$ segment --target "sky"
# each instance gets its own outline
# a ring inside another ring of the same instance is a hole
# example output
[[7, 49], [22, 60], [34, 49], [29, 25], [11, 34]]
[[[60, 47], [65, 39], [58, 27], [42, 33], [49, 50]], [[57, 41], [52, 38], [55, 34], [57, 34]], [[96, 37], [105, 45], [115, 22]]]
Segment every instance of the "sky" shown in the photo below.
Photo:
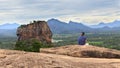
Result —
[[106, 22], [104, 23], [112, 22], [116, 20], [120, 20], [120, 0], [0, 0], [0, 24], [9, 23], [16, 23], [23, 24], [31, 22], [29, 21], [38, 20], [43, 20], [47, 21], [49, 19], [53, 18], [58, 19], [65, 22], [73, 21], [76, 22], [84, 22], [84, 24], [97, 24], [101, 22]]

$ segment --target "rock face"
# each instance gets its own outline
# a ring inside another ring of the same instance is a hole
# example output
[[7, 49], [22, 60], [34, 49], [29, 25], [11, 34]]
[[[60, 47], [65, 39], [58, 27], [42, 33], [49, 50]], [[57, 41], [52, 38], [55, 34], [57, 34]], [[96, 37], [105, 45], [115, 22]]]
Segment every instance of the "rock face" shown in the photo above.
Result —
[[65, 46], [50, 48], [44, 48], [40, 49], [40, 52], [43, 53], [49, 53], [53, 54], [66, 55], [75, 57], [79, 57], [86, 58], [84, 57], [89, 58], [120, 58], [120, 51], [118, 50], [111, 49], [100, 47], [89, 45], [82, 46], [78, 45], [67, 45], [69, 46]]
[[17, 31], [18, 41], [22, 41], [26, 40], [35, 39], [39, 40], [40, 42], [51, 43], [52, 39], [51, 41], [52, 35], [52, 33], [48, 25], [47, 26], [47, 22], [43, 21], [32, 21], [34, 22], [26, 25], [22, 25], [19, 27], [18, 27]]
[[0, 49], [0, 68], [120, 68], [120, 59], [109, 59], [105, 58], [107, 59], [103, 58], [86, 58], [74, 57], [63, 55], [52, 54], [42, 53], [25, 52], [23, 51], [7, 50]]

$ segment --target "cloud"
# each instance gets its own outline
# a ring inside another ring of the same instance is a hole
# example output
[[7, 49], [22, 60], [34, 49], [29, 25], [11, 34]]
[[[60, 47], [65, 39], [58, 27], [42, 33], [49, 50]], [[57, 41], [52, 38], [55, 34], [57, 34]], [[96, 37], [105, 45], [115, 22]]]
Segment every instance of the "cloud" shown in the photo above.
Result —
[[62, 16], [57, 19], [59, 19], [63, 21], [67, 21], [67, 22], [71, 20], [74, 21], [80, 22], [84, 22], [86, 24], [92, 25], [93, 24], [97, 24], [101, 22], [106, 22], [104, 23], [113, 22], [115, 20], [120, 20], [120, 14], [119, 10], [115, 9], [114, 10], [108, 9], [104, 9], [100, 10], [96, 10], [87, 12], [82, 14], [75, 14], [77, 15], [72, 14], [74, 15]]
[[118, 19], [120, 19], [120, 1], [118, 0], [28, 0], [30, 1], [24, 0], [0, 0], [0, 23], [12, 22], [25, 23], [29, 22], [30, 21], [39, 19], [46, 20], [52, 18], [57, 18], [64, 21], [72, 20], [77, 21], [81, 21], [85, 22], [89, 24], [92, 24], [97, 23], [101, 21], [109, 22]]

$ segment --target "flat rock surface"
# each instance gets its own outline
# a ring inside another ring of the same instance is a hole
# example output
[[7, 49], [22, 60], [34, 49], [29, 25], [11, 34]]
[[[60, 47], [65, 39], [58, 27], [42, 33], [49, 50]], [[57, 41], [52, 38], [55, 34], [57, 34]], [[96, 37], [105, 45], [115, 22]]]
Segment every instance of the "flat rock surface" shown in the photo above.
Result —
[[0, 68], [120, 68], [120, 59], [113, 59], [97, 58], [85, 58], [73, 57], [64, 55], [52, 54], [44, 53], [40, 53], [26, 52], [22, 51], [8, 50], [0, 49]]
[[57, 47], [49, 48], [44, 48], [40, 49], [40, 52], [43, 53], [48, 53], [55, 54], [64, 55], [76, 57], [79, 57], [86, 58], [84, 57], [89, 58], [119, 58], [120, 60], [120, 51], [118, 50], [111, 49], [100, 47], [98, 47], [90, 45], [81, 46], [79, 45], [68, 45], [66, 46]]

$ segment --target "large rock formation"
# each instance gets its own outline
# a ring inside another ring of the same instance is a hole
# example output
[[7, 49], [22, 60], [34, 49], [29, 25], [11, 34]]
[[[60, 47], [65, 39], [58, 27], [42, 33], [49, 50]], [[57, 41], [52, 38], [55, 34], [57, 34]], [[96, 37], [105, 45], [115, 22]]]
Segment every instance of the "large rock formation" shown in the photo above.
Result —
[[48, 53], [55, 54], [66, 55], [76, 57], [83, 57], [86, 58], [84, 57], [90, 58], [88, 57], [92, 58], [90, 57], [95, 58], [120, 58], [120, 51], [118, 50], [110, 49], [102, 47], [100, 47], [89, 45], [82, 46], [78, 45], [70, 45], [66, 46], [56, 47], [50, 48], [46, 48], [40, 49], [40, 52], [43, 53]]
[[35, 39], [39, 40], [40, 42], [51, 43], [52, 33], [48, 25], [47, 26], [47, 22], [43, 21], [32, 21], [34, 22], [26, 25], [21, 25], [17, 30], [18, 41], [22, 41], [26, 40]]
[[[28, 52], [20, 51], [10, 50], [6, 50], [0, 49], [0, 68], [120, 68], [120, 59], [116, 59], [115, 57], [115, 59], [101, 58], [82, 58], [74, 57], [63, 55], [52, 54], [44, 53], [38, 53]], [[73, 51], [77, 51], [79, 50], [75, 50]], [[85, 48], [87, 49], [86, 46]]]

